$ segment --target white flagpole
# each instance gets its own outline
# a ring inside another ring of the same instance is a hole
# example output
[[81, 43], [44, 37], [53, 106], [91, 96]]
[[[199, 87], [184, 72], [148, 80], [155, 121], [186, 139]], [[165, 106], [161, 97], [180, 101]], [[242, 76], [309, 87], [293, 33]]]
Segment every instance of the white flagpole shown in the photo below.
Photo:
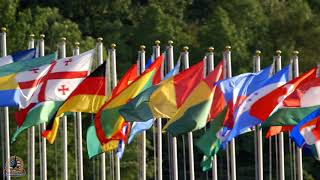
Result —
[[[297, 170], [296, 168], [297, 174], [297, 180], [303, 180], [303, 172], [302, 155], [302, 149], [297, 146], [296, 147], [296, 164]], [[293, 57], [294, 73], [294, 77], [298, 77], [299, 75], [299, 63], [298, 56], [299, 52], [297, 51], [293, 51]]]
[[[47, 180], [47, 166], [46, 143], [46, 139], [43, 137], [41, 137], [40, 156], [40, 162], [41, 166], [40, 170], [41, 178], [43, 180]], [[39, 56], [43, 56], [45, 55], [44, 48], [45, 45], [44, 42], [45, 35], [43, 34], [40, 35], [39, 48]], [[43, 123], [41, 124], [40, 125], [40, 131], [41, 129], [40, 135], [41, 133], [41, 132], [45, 131], [46, 127], [46, 125], [47, 124]]]
[[[188, 134], [188, 150], [189, 166], [190, 180], [194, 180], [195, 179], [194, 168], [194, 162], [193, 145], [193, 134], [194, 133], [190, 132]], [[183, 53], [181, 55], [182, 60], [184, 65], [184, 69], [188, 69], [189, 67], [189, 53], [188, 51], [189, 49], [186, 45], [183, 49]]]
[[[4, 161], [6, 169], [7, 174], [5, 176], [7, 180], [9, 180], [11, 179], [10, 174], [10, 152], [9, 127], [9, 109], [8, 107], [4, 107], [3, 109], [4, 115], [3, 127], [4, 133], [3, 132], [4, 142], [4, 149], [3, 149], [5, 153], [4, 152], [5, 157]], [[6, 37], [6, 33], [7, 29], [3, 27], [4, 28], [1, 28], [2, 33], [1, 36], [1, 46], [2, 56], [7, 56]]]
[[[172, 149], [172, 160], [173, 176], [173, 180], [178, 180], [178, 169], [177, 152], [177, 141], [176, 137], [171, 137]], [[174, 67], [173, 49], [173, 45], [172, 47], [173, 41], [169, 40], [171, 41], [168, 41], [168, 51], [167, 49], [168, 57], [168, 69], [169, 71], [173, 69]]]
[[[284, 143], [283, 132], [282, 132], [278, 135], [279, 139], [279, 157], [279, 178], [280, 180], [284, 180], [285, 178], [284, 161]], [[277, 71], [281, 70], [281, 52], [282, 51], [278, 50], [276, 52], [276, 69]]]
[[[213, 71], [214, 67], [214, 47], [209, 47], [208, 50], [207, 60], [208, 62], [207, 66], [208, 72], [209, 72]], [[217, 163], [217, 155], [215, 155], [213, 156], [212, 167], [212, 180], [218, 180], [218, 176]]]
[[[63, 133], [62, 137], [63, 147], [63, 180], [67, 180], [68, 178], [68, 154], [67, 147], [68, 149], [67, 136], [67, 116], [63, 116], [62, 119], [62, 125]], [[62, 56], [59, 58], [65, 58], [66, 56], [66, 38], [64, 37], [62, 37], [61, 40], [60, 48], [61, 52], [60, 56]]]
[[[33, 125], [32, 127], [28, 129], [28, 179], [30, 180], [34, 180], [35, 178], [35, 128]], [[28, 49], [30, 49], [34, 48], [34, 34], [30, 34], [29, 38], [30, 37], [28, 45]]]
[[[141, 133], [140, 148], [140, 154], [141, 152], [140, 159], [140, 178], [138, 179], [145, 180], [146, 180], [146, 131], [144, 131]], [[139, 57], [139, 74], [141, 74], [145, 69], [145, 46], [143, 45], [140, 46]]]
[[[256, 125], [255, 127], [255, 131], [256, 149], [256, 165], [257, 165], [256, 178], [259, 180], [263, 180], [263, 152], [262, 135], [262, 130], [260, 127], [260, 125]], [[256, 54], [254, 57], [254, 71], [257, 72], [261, 70], [260, 63], [260, 57], [261, 51], [257, 49]]]
[[[82, 116], [81, 112], [77, 112], [76, 115], [76, 120], [75, 127], [74, 127], [76, 131], [76, 138], [77, 138], [75, 143], [76, 143], [77, 148], [76, 149], [77, 153], [76, 151], [77, 171], [78, 175], [77, 173], [78, 180], [83, 180], [83, 158], [82, 141]], [[72, 55], [79, 55], [80, 53], [80, 46], [79, 48], [80, 43], [79, 42], [75, 42], [74, 54]]]
[[[116, 62], [116, 48], [115, 50], [116, 44], [112, 43], [114, 44], [111, 44], [111, 53], [110, 57], [111, 63], [111, 74], [112, 84], [112, 88], [115, 88], [117, 84], [117, 79]], [[115, 178], [116, 180], [120, 180], [121, 179], [120, 174], [120, 161], [118, 157], [116, 156], [114, 156], [115, 162]]]
[[[156, 140], [157, 144], [157, 160], [156, 158], [157, 164], [157, 180], [162, 180], [162, 120], [161, 118], [157, 118], [156, 121], [156, 130], [157, 136]], [[153, 47], [153, 51], [154, 59], [155, 59], [160, 56], [160, 41], [158, 40], [155, 41], [155, 46]]]
[[[97, 46], [96, 44], [97, 50], [97, 59], [99, 64], [103, 64], [103, 38], [99, 37], [98, 39], [97, 37]], [[99, 162], [100, 170], [100, 179], [102, 180], [106, 180], [106, 171], [105, 167], [106, 167], [105, 157], [105, 153], [103, 153], [99, 156], [100, 158], [100, 164]], [[106, 82], [106, 87], [108, 84], [107, 82], [110, 81], [107, 77]], [[108, 88], [107, 86], [106, 90], [106, 94], [107, 96], [109, 92], [107, 92]], [[109, 72], [109, 68], [108, 70], [106, 66], [106, 72], [110, 73]]]
[[[231, 170], [230, 174], [231, 180], [236, 180], [236, 164], [235, 147], [235, 139], [233, 138], [228, 144], [227, 149], [230, 153], [230, 170]], [[230, 52], [231, 46], [226, 46], [225, 49], [225, 56], [227, 71], [227, 78], [228, 78], [232, 77], [231, 54], [231, 50]]]

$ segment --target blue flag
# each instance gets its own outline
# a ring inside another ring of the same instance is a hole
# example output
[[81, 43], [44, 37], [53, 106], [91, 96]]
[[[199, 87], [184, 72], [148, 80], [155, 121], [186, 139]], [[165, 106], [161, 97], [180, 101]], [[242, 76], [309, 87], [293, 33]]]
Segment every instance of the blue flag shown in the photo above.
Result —
[[260, 123], [260, 121], [248, 113], [253, 103], [276, 88], [282, 85], [288, 81], [289, 71], [289, 66], [286, 67], [272, 76], [271, 75], [274, 66], [270, 66], [256, 73], [250, 73], [236, 77], [229, 79], [221, 81], [218, 86], [222, 89], [222, 92], [227, 92], [225, 96], [229, 106], [232, 110], [231, 114], [231, 118], [228, 123], [227, 121], [229, 132], [225, 133], [223, 137], [220, 138], [223, 144], [229, 141], [233, 138], [243, 133], [247, 132], [251, 130], [250, 128]]
[[1, 66], [12, 63], [20, 61], [28, 60], [32, 59], [36, 57], [36, 50], [34, 47], [33, 49], [25, 50], [16, 52], [11, 55], [10, 55], [3, 57], [0, 58], [0, 66]]

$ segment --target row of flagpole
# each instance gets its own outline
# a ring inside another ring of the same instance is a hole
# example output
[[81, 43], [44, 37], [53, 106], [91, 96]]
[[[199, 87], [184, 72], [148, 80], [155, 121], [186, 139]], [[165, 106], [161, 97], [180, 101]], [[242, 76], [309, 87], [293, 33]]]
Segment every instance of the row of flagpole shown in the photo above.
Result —
[[[4, 120], [1, 125], [1, 129], [3, 146], [3, 158], [8, 168], [10, 157], [9, 126], [9, 119], [8, 108], [3, 108], [4, 112]], [[83, 179], [82, 137], [81, 114], [77, 112], [75, 124], [77, 136], [77, 178]], [[255, 127], [256, 148], [255, 153], [257, 166], [256, 179], [263, 179], [263, 171], [262, 132], [261, 128]], [[35, 179], [35, 144], [34, 140], [35, 136], [34, 128], [28, 129], [28, 158], [29, 166], [28, 175], [29, 179]], [[162, 180], [162, 145], [161, 120], [156, 119], [157, 128], [156, 135], [157, 155], [157, 178]], [[236, 180], [235, 141], [233, 140], [227, 145], [227, 153], [230, 159], [228, 167], [228, 179]], [[67, 150], [67, 120], [65, 116], [63, 119], [63, 156], [63, 179], [68, 179]], [[278, 136], [279, 160], [279, 174], [279, 179], [282, 180], [285, 178], [284, 169], [284, 147], [283, 132]], [[177, 145], [176, 138], [172, 137], [171, 144], [173, 175], [174, 180], [178, 179]], [[41, 179], [47, 179], [46, 151], [46, 142], [45, 138], [41, 138], [41, 171]], [[116, 70], [116, 59], [115, 44], [112, 44], [110, 54], [111, 65], [112, 89], [116, 86], [117, 81]], [[190, 180], [194, 179], [193, 144], [192, 133], [188, 134], [189, 164]], [[146, 159], [145, 132], [143, 132], [141, 142], [142, 147], [141, 164], [141, 179], [146, 179]], [[302, 163], [302, 155], [301, 148], [296, 147], [296, 153], [295, 155], [297, 160], [295, 165], [297, 172], [293, 174], [296, 175], [298, 180], [303, 180]], [[231, 52], [229, 46], [224, 53], [224, 59], [226, 60], [227, 74], [226, 78], [231, 77]], [[173, 50], [172, 41], [169, 41], [169, 46], [167, 47], [168, 69], [173, 69]], [[1, 41], [1, 48], [2, 56], [7, 56], [6, 43], [6, 30], [2, 28]], [[298, 52], [295, 51], [293, 57], [294, 77], [299, 76], [298, 61]], [[120, 163], [118, 157], [114, 157], [115, 161], [115, 176], [117, 180], [120, 180]], [[102, 50], [102, 39], [98, 39], [97, 46], [99, 63], [103, 63]], [[101, 174], [101, 179], [105, 179], [105, 156], [103, 152], [101, 156], [101, 162], [100, 166]], [[214, 58], [213, 49], [209, 50], [208, 61], [209, 72], [213, 68]], [[260, 51], [254, 58], [254, 72], [260, 71]], [[61, 38], [62, 42], [60, 45], [60, 58], [66, 57], [65, 38]], [[144, 48], [141, 47], [140, 56], [140, 67], [142, 72], [144, 68], [145, 56]], [[44, 35], [40, 35], [39, 46], [40, 56], [44, 56]], [[277, 51], [275, 58], [277, 71], [281, 69], [281, 60], [280, 51]], [[215, 155], [213, 162], [212, 173], [213, 179], [217, 179], [217, 161]], [[184, 62], [185, 68], [188, 68], [188, 51], [184, 50], [182, 54], [182, 58]], [[160, 50], [159, 42], [154, 47], [154, 56], [158, 57]], [[34, 47], [34, 35], [30, 35], [30, 40], [28, 44], [28, 48]], [[79, 44], [76, 44], [74, 55], [79, 54]], [[41, 130], [45, 129], [45, 124], [41, 124]], [[10, 176], [4, 174], [5, 179], [10, 179]]]

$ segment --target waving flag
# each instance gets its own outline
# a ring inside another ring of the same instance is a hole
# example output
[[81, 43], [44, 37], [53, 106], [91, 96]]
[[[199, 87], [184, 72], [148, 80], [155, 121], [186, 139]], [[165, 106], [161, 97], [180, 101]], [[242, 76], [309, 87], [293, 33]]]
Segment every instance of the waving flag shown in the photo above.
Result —
[[120, 109], [120, 114], [124, 117], [126, 121], [147, 121], [153, 118], [168, 118], [172, 117], [177, 110], [183, 103], [195, 86], [199, 83], [203, 76], [203, 60], [195, 65], [166, 80], [162, 81], [159, 85], [150, 87], [128, 103]]
[[22, 72], [17, 74], [16, 78], [24, 98], [21, 98], [21, 107], [27, 107], [30, 103], [34, 103], [46, 101], [62, 101], [66, 99], [71, 93], [79, 84], [89, 73], [91, 66], [95, 50], [90, 50], [79, 55], [71, 57], [61, 59], [53, 62], [49, 65], [42, 66], [38, 68], [33, 69], [29, 71]]
[[270, 127], [270, 135], [274, 135], [280, 132], [288, 131], [289, 130], [306, 116], [312, 112], [320, 107], [320, 94], [318, 93], [320, 89], [320, 78], [314, 78], [302, 83], [287, 97], [283, 101], [283, 102], [277, 111], [270, 116], [262, 125], [262, 127]]
[[[87, 138], [87, 146], [88, 154], [90, 159], [103, 152], [102, 147], [96, 134], [96, 130], [94, 126], [94, 123], [92, 122], [87, 131], [86, 140]], [[135, 64], [134, 63], [120, 80], [117, 85], [113, 90], [112, 92], [112, 96], [116, 96], [118, 94], [123, 90], [137, 78], [137, 65]], [[110, 143], [108, 147], [109, 147], [109, 149], [113, 150], [117, 148], [118, 144], [114, 143]]]
[[32, 49], [21, 51], [16, 52], [11, 55], [2, 57], [0, 59], [0, 66], [6, 65], [12, 63], [20, 61], [29, 60], [30, 60], [36, 57], [36, 49], [34, 48]]
[[259, 120], [249, 114], [249, 111], [253, 104], [262, 97], [270, 92], [286, 83], [288, 81], [289, 71], [290, 66], [287, 66], [281, 70], [271, 77], [268, 77], [271, 75], [272, 67], [269, 67], [259, 72], [253, 74], [246, 79], [244, 84], [240, 86], [236, 86], [235, 89], [239, 89], [237, 96], [242, 97], [241, 102], [236, 102], [237, 106], [234, 106], [233, 112], [233, 116], [234, 122], [233, 126], [223, 141], [229, 141], [233, 138], [247, 131], [247, 130], [255, 125], [260, 124]]
[[[219, 80], [223, 79], [223, 61], [221, 61], [213, 71], [209, 73], [207, 77], [201, 80], [198, 84], [192, 91], [181, 106], [174, 115], [167, 123], [163, 129], [163, 131], [168, 131], [171, 135], [176, 136], [182, 134], [200, 129], [204, 127], [208, 121], [213, 99], [215, 95], [216, 89], [215, 83]], [[223, 99], [223, 95], [219, 98]]]
[[[91, 50], [76, 56], [55, 61], [49, 65], [47, 65], [31, 70], [33, 71], [19, 73], [16, 77], [25, 97], [30, 97], [21, 104], [27, 105], [26, 108], [19, 110], [16, 114], [18, 127], [13, 139], [13, 140], [24, 130], [32, 126], [46, 122], [54, 118], [55, 114], [62, 103], [88, 74], [90, 70], [94, 52], [95, 51]], [[49, 143], [53, 143], [56, 134], [51, 134], [51, 131], [46, 131], [42, 134], [48, 139]], [[56, 130], [59, 124], [59, 120], [57, 119], [54, 121], [50, 121], [47, 128]], [[37, 101], [29, 103], [28, 99]]]
[[320, 117], [320, 109], [317, 109], [307, 116], [296, 125], [292, 130], [289, 136], [293, 139], [297, 146], [301, 148], [305, 145], [314, 145], [317, 153], [317, 157], [320, 157], [320, 139], [319, 135]]
[[[118, 94], [107, 101], [98, 112], [95, 121], [95, 126], [98, 138], [101, 144], [103, 145], [109, 142], [108, 138], [111, 138], [114, 134], [119, 133], [119, 130], [123, 127], [124, 123], [124, 119], [120, 115], [118, 110], [125, 105], [128, 101], [136, 96], [144, 90], [149, 87], [154, 83], [159, 83], [159, 78], [161, 67], [163, 60], [163, 56], [160, 56], [151, 64], [149, 68], [145, 70], [143, 74], [141, 75], [131, 83], [128, 87], [123, 90]], [[119, 140], [124, 138], [124, 135], [119, 137], [114, 137], [114, 139], [119, 139]]]
[[283, 102], [283, 100], [291, 94], [296, 89], [304, 83], [310, 80], [315, 79], [317, 70], [318, 69], [314, 68], [309, 71], [301, 76], [298, 77], [292, 80], [278, 88], [269, 93], [258, 100], [253, 104], [250, 110], [250, 114], [258, 119], [262, 122], [266, 121], [266, 120], [270, 115], [271, 113], [276, 111], [277, 110], [282, 106]]
[[[128, 142], [130, 144], [133, 140], [135, 136], [136, 135], [141, 132], [150, 129], [152, 127], [154, 120], [155, 119], [150, 119], [150, 120], [143, 122], [133, 122], [131, 128], [130, 134]], [[163, 80], [165, 80], [179, 73], [180, 65], [180, 59], [176, 64], [176, 65], [173, 70], [172, 70], [167, 74], [166, 75]]]
[[20, 94], [19, 86], [16, 80], [17, 73], [24, 71], [26, 71], [42, 66], [46, 64], [49, 64], [55, 60], [56, 60], [56, 54], [51, 54], [49, 55], [25, 61], [20, 61], [13, 63], [7, 64], [0, 67], [0, 107], [9, 106], [19, 106], [21, 93]]

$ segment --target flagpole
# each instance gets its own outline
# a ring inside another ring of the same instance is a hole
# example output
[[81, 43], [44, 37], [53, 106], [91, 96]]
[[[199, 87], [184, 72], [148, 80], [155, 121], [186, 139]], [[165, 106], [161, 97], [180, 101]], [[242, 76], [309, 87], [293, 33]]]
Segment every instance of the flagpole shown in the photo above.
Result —
[[[97, 56], [98, 64], [103, 64], [103, 38], [99, 37], [98, 39], [97, 37], [97, 46], [96, 44], [97, 52]], [[100, 179], [102, 180], [106, 180], [106, 167], [105, 169], [106, 164], [105, 157], [105, 153], [101, 153], [103, 154], [99, 155], [100, 161], [99, 165], [100, 167]], [[109, 79], [110, 78], [106, 78], [106, 86], [107, 86]], [[107, 92], [108, 87], [107, 89], [106, 87], [106, 94], [107, 96], [109, 92]], [[106, 69], [107, 73], [109, 70], [107, 67]]]
[[[9, 180], [11, 179], [10, 174], [10, 151], [9, 132], [9, 109], [8, 107], [4, 107], [3, 109], [4, 115], [3, 128], [4, 146], [5, 164], [7, 169], [6, 170], [7, 173], [5, 177], [6, 177], [7, 180]], [[3, 27], [4, 28], [1, 28], [2, 33], [1, 36], [1, 46], [2, 56], [7, 56], [6, 36], [6, 33], [7, 29]]]
[[[213, 71], [214, 67], [214, 47], [209, 47], [208, 50], [207, 60], [208, 62], [207, 69], [208, 67], [208, 73], [212, 71]], [[218, 180], [218, 176], [217, 163], [217, 158], [216, 153], [213, 157], [212, 164], [212, 180]]]
[[[178, 180], [178, 170], [177, 153], [177, 141], [176, 137], [171, 137], [172, 151], [172, 158], [173, 176], [173, 180]], [[168, 55], [168, 69], [169, 71], [173, 69], [174, 67], [173, 49], [173, 41], [169, 40], [168, 43], [168, 51], [167, 49]]]
[[[47, 180], [47, 159], [46, 142], [46, 138], [42, 137], [41, 136], [40, 149], [40, 169], [41, 179], [43, 180]], [[39, 55], [40, 57], [45, 55], [44, 46], [45, 46], [44, 41], [45, 36], [44, 34], [40, 34], [39, 49]], [[42, 123], [41, 125], [40, 123], [40, 131], [41, 129], [40, 135], [41, 133], [41, 132], [45, 131], [46, 127], [46, 123]]]
[[[156, 137], [157, 147], [157, 180], [162, 180], [162, 120], [161, 118], [157, 118], [156, 121], [156, 127], [157, 139]], [[155, 59], [160, 56], [160, 41], [158, 40], [155, 41], [155, 46], [153, 48], [154, 59]]]
[[[76, 149], [77, 153], [76, 154], [77, 168], [77, 172], [78, 180], [83, 180], [83, 158], [82, 141], [82, 116], [81, 112], [77, 112], [76, 114], [76, 118], [75, 127], [74, 127], [76, 131], [76, 138], [77, 138], [75, 143], [76, 143], [77, 148]], [[80, 44], [79, 42], [75, 42], [74, 54], [72, 55], [79, 55], [80, 53]]]
[[[236, 165], [235, 148], [235, 139], [233, 138], [228, 144], [228, 148], [230, 152], [230, 159], [231, 167], [230, 165], [231, 175], [231, 180], [236, 180]], [[231, 46], [226, 46], [225, 49], [225, 54], [227, 69], [227, 78], [228, 78], [232, 77], [232, 73], [231, 58], [231, 50], [230, 52]]]
[[[283, 132], [282, 132], [278, 135], [279, 139], [278, 137], [279, 143], [279, 178], [280, 180], [284, 180], [285, 179], [284, 162], [284, 143]], [[282, 51], [278, 50], [276, 52], [276, 61], [277, 67], [276, 65], [276, 70], [279, 71], [281, 70], [281, 52]]]
[[[190, 180], [194, 180], [195, 179], [194, 168], [194, 160], [193, 143], [193, 134], [192, 132], [188, 132], [188, 149], [189, 167]], [[183, 52], [181, 57], [184, 65], [184, 69], [188, 69], [189, 67], [189, 53], [188, 51], [189, 49], [186, 45], [183, 49], [184, 52]]]
[[[28, 179], [30, 180], [34, 180], [35, 178], [35, 127], [33, 126], [28, 129]], [[34, 48], [34, 34], [30, 34], [29, 38], [28, 49], [30, 49]]]
[[[140, 146], [140, 154], [141, 152], [140, 159], [140, 178], [138, 179], [145, 180], [146, 180], [146, 131], [142, 131], [141, 135]], [[145, 46], [143, 45], [140, 46], [139, 57], [139, 74], [142, 74], [145, 69]]]
[[[258, 180], [263, 180], [263, 152], [262, 135], [262, 130], [260, 127], [260, 125], [256, 125], [255, 128], [255, 132], [256, 138], [255, 136], [256, 142], [255, 141], [256, 145], [256, 163], [257, 167], [256, 176]], [[254, 57], [254, 71], [257, 72], [261, 70], [260, 63], [260, 57], [261, 51], [257, 49], [256, 54]]]
[[[297, 170], [296, 168], [297, 172], [297, 180], [302, 180], [303, 178], [303, 172], [302, 155], [302, 149], [300, 147], [296, 146], [295, 145], [296, 149], [296, 164]], [[294, 73], [294, 77], [298, 77], [299, 75], [299, 63], [298, 56], [299, 52], [297, 51], [293, 51], [293, 57]]]
[[[115, 50], [116, 44], [112, 43], [111, 46], [111, 58], [110, 56], [111, 64], [111, 73], [112, 85], [111, 83], [112, 88], [115, 88], [117, 84], [117, 79], [116, 62], [116, 48]], [[120, 180], [120, 161], [118, 157], [116, 156], [114, 156], [115, 162], [115, 178], [116, 180]]]
[[[67, 180], [68, 178], [68, 152], [67, 146], [68, 148], [67, 137], [67, 116], [63, 116], [62, 119], [62, 127], [63, 131], [62, 135], [63, 151], [63, 180]], [[61, 40], [60, 48], [61, 52], [60, 54], [60, 58], [66, 58], [66, 38], [64, 37], [62, 37]]]

